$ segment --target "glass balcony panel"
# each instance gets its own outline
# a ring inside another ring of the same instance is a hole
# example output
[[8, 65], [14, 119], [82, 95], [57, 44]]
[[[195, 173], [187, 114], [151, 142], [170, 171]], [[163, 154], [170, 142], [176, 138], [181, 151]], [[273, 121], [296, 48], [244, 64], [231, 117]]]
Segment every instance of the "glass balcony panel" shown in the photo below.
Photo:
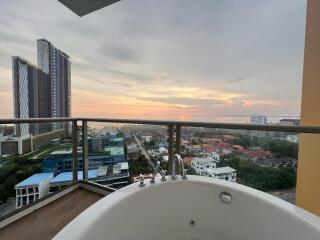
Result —
[[[5, 215], [34, 201], [45, 196], [51, 192], [51, 186], [55, 186], [55, 190], [59, 189], [59, 181], [59, 174], [64, 173], [59, 167], [59, 163], [65, 158], [72, 161], [71, 149], [72, 145], [71, 136], [71, 122], [47, 122], [45, 123], [29, 123], [0, 125], [0, 216]], [[67, 174], [63, 177], [63, 186], [72, 183], [72, 167]]]

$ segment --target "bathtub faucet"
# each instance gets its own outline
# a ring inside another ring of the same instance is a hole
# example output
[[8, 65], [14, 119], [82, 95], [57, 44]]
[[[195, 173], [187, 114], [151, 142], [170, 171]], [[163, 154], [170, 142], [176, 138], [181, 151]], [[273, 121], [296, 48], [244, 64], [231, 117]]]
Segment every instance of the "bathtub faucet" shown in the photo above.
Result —
[[157, 161], [157, 163], [154, 169], [153, 170], [153, 174], [152, 172], [150, 179], [151, 177], [150, 183], [155, 183], [155, 178], [160, 169], [160, 161]]
[[143, 174], [140, 174], [139, 177], [139, 185], [140, 187], [144, 187], [145, 186], [144, 179], [145, 179]]
[[175, 154], [173, 159], [172, 160], [172, 174], [171, 178], [172, 180], [176, 180], [177, 179], [176, 174], [176, 163], [177, 161], [179, 165], [181, 170], [181, 178], [184, 180], [188, 179], [187, 178], [186, 174], [186, 170], [184, 168], [184, 163], [180, 155], [179, 154]]

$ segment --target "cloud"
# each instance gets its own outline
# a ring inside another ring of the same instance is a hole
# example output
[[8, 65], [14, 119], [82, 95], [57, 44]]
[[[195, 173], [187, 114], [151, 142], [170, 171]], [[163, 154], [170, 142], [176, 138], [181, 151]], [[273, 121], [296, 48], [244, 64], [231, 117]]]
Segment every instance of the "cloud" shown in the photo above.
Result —
[[233, 78], [235, 79], [231, 79], [227, 80], [228, 83], [233, 84], [246, 81], [249, 79], [247, 78]]
[[[57, 1], [30, 0], [27, 5], [23, 0], [10, 1], [6, 0], [1, 2], [0, 17], [0, 85], [4, 94], [0, 102], [11, 93], [11, 55], [19, 55], [36, 64], [36, 38], [46, 38], [71, 56], [72, 66], [72, 89], [73, 113], [89, 113], [93, 115], [110, 114], [103, 105], [113, 110], [115, 114], [152, 115], [175, 116], [175, 112], [191, 119], [207, 119], [219, 113], [249, 111], [269, 113], [277, 111], [288, 114], [299, 114], [303, 52], [305, 13], [306, 0], [267, 0], [263, 1], [247, 0], [226, 0], [222, 1], [202, 0], [174, 0], [166, 2], [154, 0], [122, 1], [82, 18], [77, 17]], [[8, 111], [0, 107], [0, 116], [6, 115]], [[100, 101], [99, 108], [91, 108]]]

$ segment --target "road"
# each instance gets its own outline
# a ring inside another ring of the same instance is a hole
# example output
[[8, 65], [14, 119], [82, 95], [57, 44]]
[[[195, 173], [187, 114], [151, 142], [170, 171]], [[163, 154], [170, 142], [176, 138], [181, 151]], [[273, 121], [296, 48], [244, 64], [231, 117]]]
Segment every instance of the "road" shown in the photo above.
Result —
[[154, 168], [155, 166], [150, 157], [148, 153], [143, 146], [141, 142], [134, 133], [133, 136], [139, 148], [139, 149], [143, 155], [144, 155], [150, 166]]

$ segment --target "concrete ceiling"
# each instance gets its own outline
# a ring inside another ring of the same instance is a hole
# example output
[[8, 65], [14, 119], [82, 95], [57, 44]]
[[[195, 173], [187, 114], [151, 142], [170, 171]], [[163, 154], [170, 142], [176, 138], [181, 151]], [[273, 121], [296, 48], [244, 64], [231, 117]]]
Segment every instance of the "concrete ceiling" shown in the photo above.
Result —
[[117, 2], [121, 0], [57, 0], [67, 7], [72, 11], [81, 17], [90, 13], [98, 10], [112, 4]]

